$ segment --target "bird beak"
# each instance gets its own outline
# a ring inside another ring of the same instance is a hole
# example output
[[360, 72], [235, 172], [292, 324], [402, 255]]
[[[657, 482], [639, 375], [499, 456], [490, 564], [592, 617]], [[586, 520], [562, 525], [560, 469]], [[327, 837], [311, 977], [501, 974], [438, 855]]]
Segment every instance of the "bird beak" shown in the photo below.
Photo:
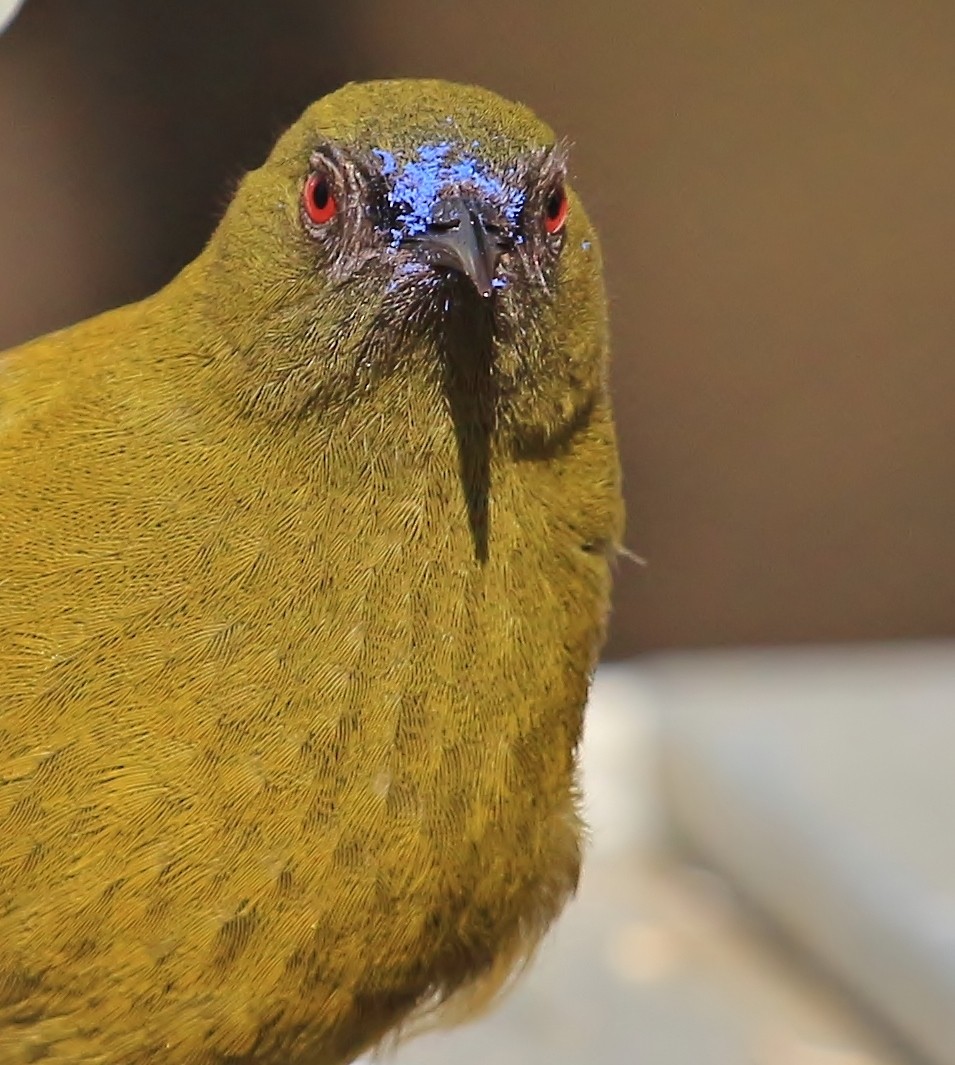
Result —
[[430, 265], [458, 271], [471, 281], [482, 298], [489, 299], [495, 291], [494, 281], [497, 265], [506, 245], [494, 231], [490, 233], [480, 205], [470, 203], [459, 197], [450, 197], [437, 202], [424, 232], [405, 237], [401, 243], [414, 247]]

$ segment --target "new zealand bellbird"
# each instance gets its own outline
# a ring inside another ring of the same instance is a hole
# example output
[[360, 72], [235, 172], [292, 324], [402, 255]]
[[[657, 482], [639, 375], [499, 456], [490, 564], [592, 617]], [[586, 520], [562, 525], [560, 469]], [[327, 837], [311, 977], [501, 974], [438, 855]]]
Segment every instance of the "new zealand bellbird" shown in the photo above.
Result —
[[597, 240], [566, 178], [566, 149], [532, 113], [485, 90], [426, 80], [350, 84], [310, 107], [241, 186], [205, 250], [158, 294], [5, 353], [0, 371], [0, 1063], [329, 1065], [348, 1061], [411, 1017], [452, 1000], [467, 1008], [488, 996], [529, 953], [576, 886], [581, 832], [574, 767], [585, 699], [605, 628], [612, 562], [623, 520], [608, 384], [606, 310]]

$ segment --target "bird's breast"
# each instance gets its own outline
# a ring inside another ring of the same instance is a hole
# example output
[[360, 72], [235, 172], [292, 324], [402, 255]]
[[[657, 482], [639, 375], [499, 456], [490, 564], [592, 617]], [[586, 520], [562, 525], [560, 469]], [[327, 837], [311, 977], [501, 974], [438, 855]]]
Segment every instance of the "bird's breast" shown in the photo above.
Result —
[[[302, 1024], [318, 1029], [360, 997], [387, 1019], [432, 990], [440, 996], [528, 950], [577, 882], [579, 824], [574, 799], [575, 752], [589, 675], [603, 629], [609, 585], [606, 558], [589, 550], [593, 525], [613, 527], [614, 478], [568, 480], [566, 467], [492, 467], [487, 557], [478, 558], [454, 462], [423, 476], [402, 476], [384, 459], [369, 459], [364, 480], [337, 454], [326, 461], [233, 475], [227, 467], [195, 462], [144, 494], [138, 510], [126, 496], [123, 532], [62, 514], [51, 542], [71, 544], [38, 586], [37, 616], [11, 619], [17, 633], [12, 702], [17, 728], [0, 734], [0, 752], [10, 772], [0, 792], [7, 844], [0, 850], [0, 972], [23, 972], [28, 1003], [44, 995], [55, 1008], [78, 1009], [95, 986], [101, 1010], [133, 1031], [173, 1023], [225, 1046], [256, 1038], [272, 1007], [303, 1009]], [[82, 514], [102, 512], [92, 498]]]

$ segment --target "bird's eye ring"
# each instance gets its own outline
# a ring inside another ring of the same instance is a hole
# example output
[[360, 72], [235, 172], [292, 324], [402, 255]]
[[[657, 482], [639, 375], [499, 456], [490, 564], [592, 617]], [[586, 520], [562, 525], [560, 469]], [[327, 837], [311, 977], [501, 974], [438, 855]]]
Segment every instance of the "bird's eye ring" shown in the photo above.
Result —
[[338, 211], [338, 205], [332, 191], [329, 175], [324, 170], [312, 170], [305, 182], [302, 194], [303, 209], [308, 222], [316, 226], [322, 226], [331, 221]]
[[544, 209], [544, 228], [549, 235], [557, 234], [562, 230], [565, 224], [569, 208], [569, 201], [563, 184], [557, 184], [547, 198]]

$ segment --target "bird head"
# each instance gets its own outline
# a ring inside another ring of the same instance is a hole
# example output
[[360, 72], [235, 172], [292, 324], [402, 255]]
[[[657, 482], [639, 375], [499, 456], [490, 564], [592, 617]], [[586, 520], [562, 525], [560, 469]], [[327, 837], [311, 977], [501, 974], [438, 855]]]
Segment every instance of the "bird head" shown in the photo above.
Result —
[[485, 90], [435, 81], [382, 81], [349, 85], [312, 105], [279, 141], [265, 165], [245, 177], [204, 258], [217, 324], [243, 357], [250, 394], [257, 407], [282, 415], [368, 400], [381, 382], [399, 373], [435, 396], [460, 392], [460, 414], [539, 435], [557, 431], [603, 383], [606, 337], [604, 298], [597, 240], [567, 178], [568, 149], [530, 110]]

